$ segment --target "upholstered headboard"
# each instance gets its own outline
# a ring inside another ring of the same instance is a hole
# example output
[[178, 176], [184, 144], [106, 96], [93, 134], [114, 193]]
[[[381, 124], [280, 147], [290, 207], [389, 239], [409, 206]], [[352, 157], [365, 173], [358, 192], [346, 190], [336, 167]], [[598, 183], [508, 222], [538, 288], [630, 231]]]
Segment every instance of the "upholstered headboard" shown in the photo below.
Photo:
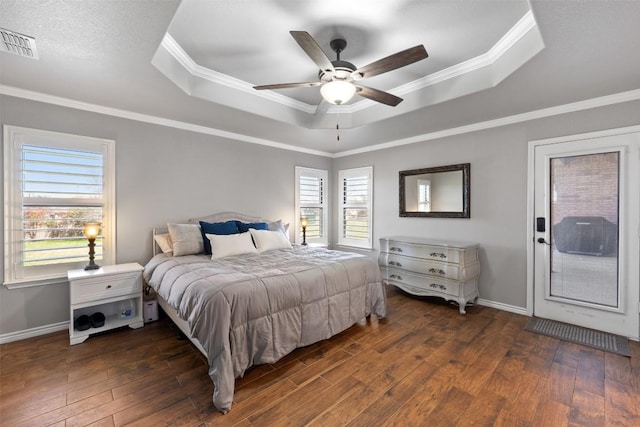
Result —
[[228, 211], [213, 214], [203, 217], [189, 219], [188, 223], [199, 223], [199, 221], [210, 222], [223, 222], [232, 220], [245, 222], [249, 223], [254, 222], [268, 222], [270, 221], [261, 218], [247, 215], [240, 213]]

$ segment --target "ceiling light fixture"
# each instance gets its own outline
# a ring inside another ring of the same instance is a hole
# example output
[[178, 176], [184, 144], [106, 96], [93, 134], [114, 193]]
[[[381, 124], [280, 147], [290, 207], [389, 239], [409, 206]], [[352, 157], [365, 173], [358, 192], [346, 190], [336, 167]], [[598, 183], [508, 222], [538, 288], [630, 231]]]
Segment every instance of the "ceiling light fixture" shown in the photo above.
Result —
[[321, 86], [320, 91], [324, 99], [332, 104], [339, 105], [346, 103], [352, 98], [356, 91], [356, 87], [351, 82], [340, 80], [334, 80]]

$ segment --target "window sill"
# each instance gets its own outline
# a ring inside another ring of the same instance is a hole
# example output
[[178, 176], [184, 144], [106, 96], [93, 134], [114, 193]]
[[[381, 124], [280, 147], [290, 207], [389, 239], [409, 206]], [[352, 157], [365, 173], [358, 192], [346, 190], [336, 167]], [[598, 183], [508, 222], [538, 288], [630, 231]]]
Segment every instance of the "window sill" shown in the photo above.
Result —
[[51, 277], [43, 278], [23, 279], [10, 281], [6, 281], [2, 284], [10, 290], [23, 288], [43, 286], [54, 284], [64, 283], [68, 281], [66, 276], [53, 276]]

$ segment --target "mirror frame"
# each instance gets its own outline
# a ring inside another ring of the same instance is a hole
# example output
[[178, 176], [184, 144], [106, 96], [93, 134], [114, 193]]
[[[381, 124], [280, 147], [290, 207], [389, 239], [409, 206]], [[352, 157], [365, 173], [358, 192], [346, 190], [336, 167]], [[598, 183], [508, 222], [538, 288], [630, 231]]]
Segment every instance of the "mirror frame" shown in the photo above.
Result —
[[[470, 218], [470, 163], [443, 166], [402, 171], [399, 172], [399, 217], [424, 217], [447, 218]], [[444, 172], [450, 172], [453, 171], [462, 171], [463, 175], [463, 192], [462, 196], [463, 200], [463, 211], [458, 211], [422, 212], [406, 210], [405, 189], [405, 178], [408, 176]]]

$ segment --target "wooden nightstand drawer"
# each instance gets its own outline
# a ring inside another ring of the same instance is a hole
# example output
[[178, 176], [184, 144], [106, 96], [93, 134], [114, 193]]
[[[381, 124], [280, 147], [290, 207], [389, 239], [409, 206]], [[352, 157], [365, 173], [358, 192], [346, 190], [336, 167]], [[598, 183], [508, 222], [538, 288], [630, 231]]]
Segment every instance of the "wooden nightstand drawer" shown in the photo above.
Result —
[[109, 298], [142, 291], [142, 280], [139, 272], [132, 273], [122, 274], [75, 281], [74, 285], [71, 289], [72, 294], [71, 299], [73, 303], [77, 303]]

